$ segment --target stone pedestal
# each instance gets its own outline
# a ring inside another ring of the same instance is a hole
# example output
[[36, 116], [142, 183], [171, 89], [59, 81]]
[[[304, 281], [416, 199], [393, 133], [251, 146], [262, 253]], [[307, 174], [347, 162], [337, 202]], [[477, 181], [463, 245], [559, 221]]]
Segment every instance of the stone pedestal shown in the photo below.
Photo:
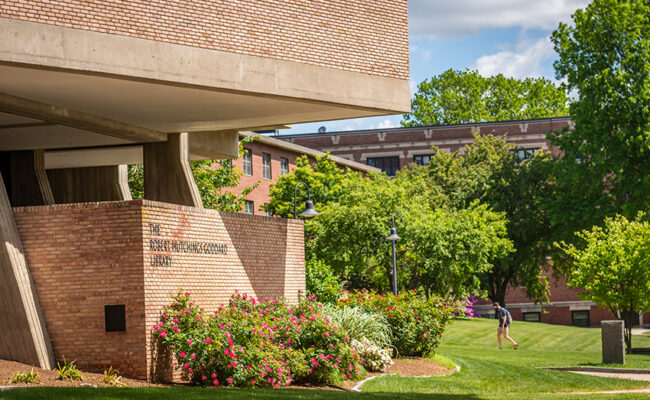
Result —
[[602, 349], [603, 363], [608, 364], [625, 364], [625, 352], [624, 329], [624, 322], [619, 320], [601, 321], [602, 339]]

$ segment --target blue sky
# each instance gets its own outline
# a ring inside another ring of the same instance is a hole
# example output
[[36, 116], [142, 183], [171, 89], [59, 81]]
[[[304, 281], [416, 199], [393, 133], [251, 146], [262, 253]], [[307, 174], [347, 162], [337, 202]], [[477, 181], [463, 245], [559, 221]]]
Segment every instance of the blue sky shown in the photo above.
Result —
[[[418, 83], [451, 68], [463, 70], [467, 68], [476, 69], [485, 76], [501, 73], [518, 78], [543, 76], [555, 80], [552, 63], [556, 57], [549, 39], [551, 33], [561, 21], [569, 22], [571, 14], [578, 8], [585, 8], [589, 0], [408, 0], [409, 10], [411, 95], [415, 91]], [[282, 130], [282, 134], [314, 132], [322, 125], [331, 131], [398, 127], [402, 116], [397, 115], [292, 125], [290, 130]]]

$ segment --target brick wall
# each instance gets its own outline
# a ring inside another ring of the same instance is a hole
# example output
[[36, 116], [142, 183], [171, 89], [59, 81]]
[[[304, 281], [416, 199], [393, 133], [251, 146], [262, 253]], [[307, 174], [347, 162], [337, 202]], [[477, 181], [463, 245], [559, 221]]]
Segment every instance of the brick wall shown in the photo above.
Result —
[[[92, 370], [102, 370], [112, 365], [127, 377], [150, 378], [157, 372], [150, 329], [158, 319], [160, 310], [179, 289], [187, 290], [207, 312], [226, 302], [236, 289], [258, 297], [285, 297], [290, 301], [297, 302], [298, 290], [304, 290], [304, 251], [302, 223], [299, 221], [220, 212], [139, 200], [124, 202], [108, 202], [13, 208], [57, 359], [76, 359], [80, 367]], [[104, 332], [104, 305], [125, 304], [127, 332]]]
[[118, 35], [168, 42], [183, 45], [306, 63], [394, 78], [409, 79], [407, 0], [288, 0], [284, 1], [270, 0], [250, 1], [246, 0], [184, 1], [150, 0], [117, 1], [109, 0], [62, 0], [58, 1], [36, 0], [6, 0], [0, 3], [0, 17], [30, 21]]

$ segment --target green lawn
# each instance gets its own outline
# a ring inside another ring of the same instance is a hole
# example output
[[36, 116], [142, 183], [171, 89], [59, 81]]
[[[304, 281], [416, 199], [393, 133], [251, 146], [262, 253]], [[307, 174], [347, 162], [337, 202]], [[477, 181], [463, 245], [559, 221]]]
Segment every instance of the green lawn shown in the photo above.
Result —
[[[600, 364], [600, 330], [556, 326], [515, 321], [513, 325], [512, 336], [522, 345], [516, 352], [510, 348], [498, 351], [496, 341], [496, 322], [488, 320], [458, 320], [447, 331], [439, 353], [461, 366], [461, 372], [449, 376], [428, 378], [384, 377], [377, 378], [363, 385], [364, 393], [339, 392], [319, 390], [236, 390], [181, 387], [177, 388], [130, 388], [98, 389], [40, 388], [0, 393], [0, 399], [88, 399], [92, 400], [115, 399], [153, 399], [168, 398], [253, 400], [258, 399], [325, 399], [329, 400], [348, 399], [374, 399], [385, 400], [398, 398], [406, 400], [427, 399], [584, 399], [649, 399], [650, 394], [598, 395], [572, 395], [571, 392], [584, 391], [627, 389], [643, 387], [650, 387], [650, 383], [578, 375], [565, 372], [544, 370], [536, 367], [551, 366], [591, 366]], [[650, 356], [628, 355], [625, 367], [650, 368]], [[634, 337], [634, 347], [650, 347], [650, 337]]]

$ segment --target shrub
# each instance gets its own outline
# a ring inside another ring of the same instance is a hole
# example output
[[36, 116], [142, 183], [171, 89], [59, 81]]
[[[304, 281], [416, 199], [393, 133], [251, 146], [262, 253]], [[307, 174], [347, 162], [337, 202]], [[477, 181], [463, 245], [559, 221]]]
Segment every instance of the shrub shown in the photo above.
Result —
[[20, 371], [10, 378], [9, 383], [23, 383], [30, 384], [28, 383], [40, 384], [39, 374], [34, 372], [33, 368], [30, 373], [24, 373]]
[[352, 346], [358, 353], [361, 358], [363, 367], [369, 371], [383, 372], [393, 363], [390, 355], [392, 350], [388, 349], [384, 349], [374, 344], [364, 337], [360, 341], [352, 340]]
[[60, 380], [77, 381], [82, 381], [83, 378], [80, 372], [77, 368], [74, 360], [68, 364], [64, 356], [63, 358], [63, 364], [57, 363], [56, 371], [58, 372]]
[[390, 347], [392, 342], [391, 331], [388, 322], [383, 314], [371, 313], [365, 311], [358, 307], [342, 307], [327, 305], [323, 307], [323, 312], [329, 317], [334, 325], [339, 327], [352, 339], [360, 342], [365, 339], [380, 347]]
[[104, 371], [104, 375], [103, 379], [103, 383], [115, 386], [123, 386], [125, 385], [121, 382], [121, 378], [119, 375], [118, 371], [112, 368], [112, 365], [108, 370]]
[[311, 299], [302, 299], [300, 305], [292, 306], [273, 300], [259, 301], [244, 294], [235, 294], [230, 300], [228, 305], [220, 307], [213, 315], [208, 316], [190, 300], [189, 293], [181, 293], [174, 298], [174, 302], [164, 308], [161, 321], [154, 325], [155, 332], [162, 338], [163, 342], [171, 346], [178, 362], [178, 367], [185, 371], [193, 383], [214, 386], [220, 385], [246, 387], [256, 386], [267, 387], [285, 386], [295, 381], [307, 381], [315, 383], [335, 383], [343, 379], [361, 377], [364, 372], [358, 356], [349, 344], [349, 339], [320, 312], [322, 306]]
[[436, 297], [425, 298], [418, 295], [413, 291], [403, 291], [396, 296], [392, 294], [363, 293], [359, 292], [349, 294], [348, 298], [339, 301], [339, 307], [359, 307], [368, 312], [373, 312], [384, 316], [391, 329], [392, 344], [400, 356], [422, 356], [435, 352], [445, 329], [451, 319], [454, 308], [447, 305], [440, 299]]
[[320, 260], [312, 259], [307, 262], [305, 266], [306, 280], [306, 289], [308, 294], [314, 295], [316, 300], [322, 303], [328, 303], [335, 304], [339, 299], [343, 285], [338, 275], [333, 272], [332, 268]]

